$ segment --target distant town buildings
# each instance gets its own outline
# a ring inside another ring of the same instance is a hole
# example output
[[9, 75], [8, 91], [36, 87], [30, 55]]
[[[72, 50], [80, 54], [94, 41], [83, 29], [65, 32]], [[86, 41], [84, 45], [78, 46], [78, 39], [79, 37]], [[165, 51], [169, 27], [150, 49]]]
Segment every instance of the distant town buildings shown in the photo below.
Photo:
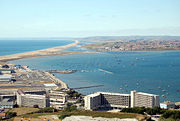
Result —
[[88, 110], [95, 110], [101, 108], [120, 108], [137, 107], [151, 107], [149, 108], [155, 107], [159, 107], [159, 97], [160, 96], [156, 95], [145, 93], [133, 91], [131, 91], [131, 94], [125, 94], [115, 93], [99, 92], [92, 94], [88, 95], [84, 98], [85, 102], [85, 109]]
[[116, 42], [112, 41], [106, 42], [106, 41], [99, 43], [84, 45], [84, 47], [88, 47], [86, 48], [99, 51], [143, 51], [160, 50], [180, 50], [180, 41], [172, 40], [167, 41], [159, 40], [148, 40], [150, 41], [143, 40], [139, 39], [141, 40], [136, 39], [138, 40], [134, 39], [136, 40], [122, 41], [114, 41]]

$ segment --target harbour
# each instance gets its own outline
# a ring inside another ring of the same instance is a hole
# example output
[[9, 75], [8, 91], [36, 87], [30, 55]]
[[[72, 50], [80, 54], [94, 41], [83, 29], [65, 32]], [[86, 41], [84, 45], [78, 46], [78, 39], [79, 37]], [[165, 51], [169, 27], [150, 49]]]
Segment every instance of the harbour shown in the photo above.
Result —
[[[148, 51], [146, 52], [112, 52], [90, 53], [85, 53], [69, 55], [63, 56], [49, 57], [25, 59], [14, 61], [11, 63], [19, 63], [24, 65], [28, 65], [30, 68], [35, 69], [49, 70], [52, 68], [56, 70], [67, 70], [65, 69], [73, 70], [77, 70], [77, 73], [72, 73], [67, 75], [62, 73], [53, 73], [56, 77], [67, 83], [70, 88], [83, 87], [94, 85], [105, 85], [101, 87], [87, 88], [77, 90], [83, 94], [87, 94], [98, 91], [104, 91], [126, 93], [134, 89], [142, 91], [160, 95], [160, 100], [163, 101], [168, 100], [176, 102], [180, 99], [179, 94], [178, 88], [177, 84], [179, 84], [179, 75], [180, 67], [178, 66], [180, 61], [180, 51], [166, 51], [152, 52]], [[107, 73], [103, 71], [99, 70], [100, 69], [106, 70], [114, 74]], [[131, 64], [133, 61], [133, 65]], [[156, 58], [159, 57], [159, 59]]]

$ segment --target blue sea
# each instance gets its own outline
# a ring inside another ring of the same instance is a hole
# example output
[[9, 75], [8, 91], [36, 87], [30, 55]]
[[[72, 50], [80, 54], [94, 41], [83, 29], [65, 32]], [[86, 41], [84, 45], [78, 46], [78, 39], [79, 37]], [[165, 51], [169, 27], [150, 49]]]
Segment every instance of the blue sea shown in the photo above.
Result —
[[[69, 55], [35, 58], [23, 59], [19, 60], [11, 61], [11, 63], [26, 65], [33, 69], [46, 70], [55, 69], [62, 70], [69, 69], [78, 70], [78, 72], [70, 74], [56, 74], [54, 75], [68, 84], [70, 88], [84, 87], [88, 86], [101, 85], [105, 85], [101, 87], [88, 88], [84, 89], [77, 90], [84, 94], [89, 94], [98, 91], [118, 92], [123, 93], [130, 93], [131, 90], [141, 91], [160, 95], [160, 100], [162, 101], [169, 100], [175, 102], [180, 101], [180, 51], [148, 51], [144, 52], [140, 51], [138, 52], [112, 52], [84, 53]], [[57, 42], [55, 45], [52, 44], [52, 41], [45, 41], [47, 42], [41, 41], [45, 46], [55, 46], [59, 43], [59, 45], [62, 41]], [[79, 46], [75, 46], [77, 47], [67, 49], [66, 51], [72, 51], [82, 50], [86, 49]], [[28, 44], [29, 48], [33, 48], [33, 44]], [[23, 43], [19, 43], [23, 46], [27, 46], [25, 42]], [[69, 41], [63, 41], [68, 43]], [[1, 49], [0, 53], [3, 53]], [[17, 46], [12, 46], [15, 48]], [[43, 48], [42, 46], [39, 47]], [[10, 46], [7, 47], [10, 48]], [[38, 49], [38, 47], [35, 48]]]
[[0, 40], [0, 56], [12, 54], [20, 53], [24, 52], [37, 50], [41, 49], [52, 48], [50, 47], [60, 46], [68, 44], [75, 42], [70, 40], [69, 41], [59, 40]]

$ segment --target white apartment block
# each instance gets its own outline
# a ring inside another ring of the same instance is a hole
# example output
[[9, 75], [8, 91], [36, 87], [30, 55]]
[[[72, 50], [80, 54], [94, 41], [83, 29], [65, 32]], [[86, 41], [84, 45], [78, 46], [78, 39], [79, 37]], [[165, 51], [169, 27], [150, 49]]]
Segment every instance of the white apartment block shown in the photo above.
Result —
[[65, 104], [67, 101], [67, 94], [63, 92], [56, 91], [52, 91], [52, 89], [49, 93], [50, 107], [53, 107], [57, 109], [61, 109], [64, 108]]
[[27, 94], [21, 90], [18, 90], [17, 93], [17, 103], [19, 106], [28, 107], [33, 107], [34, 105], [38, 105], [39, 109], [40, 108], [48, 107], [49, 105], [49, 101], [46, 95], [39, 95], [31, 94]]
[[130, 94], [126, 94], [114, 93], [102, 92], [98, 92], [90, 95], [88, 95], [84, 98], [85, 102], [85, 109], [88, 110], [95, 110], [99, 108], [122, 108], [129, 107], [130, 101]]
[[84, 100], [85, 102], [85, 109], [88, 110], [95, 110], [101, 108], [120, 108], [137, 107], [151, 107], [149, 108], [155, 107], [159, 107], [159, 97], [160, 96], [156, 95], [145, 93], [133, 91], [131, 91], [131, 94], [112, 93], [106, 92], [96, 92], [96, 93], [85, 96]]
[[131, 107], [144, 107], [148, 108], [147, 107], [151, 108], [155, 107], [159, 107], [159, 95], [150, 94], [141, 92], [131, 91]]

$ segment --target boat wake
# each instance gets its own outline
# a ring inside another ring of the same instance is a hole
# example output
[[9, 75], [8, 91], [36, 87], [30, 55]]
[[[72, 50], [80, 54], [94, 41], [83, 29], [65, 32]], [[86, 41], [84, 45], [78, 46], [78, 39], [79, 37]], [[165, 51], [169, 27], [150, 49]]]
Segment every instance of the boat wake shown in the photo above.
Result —
[[114, 73], [100, 68], [98, 70], [109, 74], [113, 74]]

